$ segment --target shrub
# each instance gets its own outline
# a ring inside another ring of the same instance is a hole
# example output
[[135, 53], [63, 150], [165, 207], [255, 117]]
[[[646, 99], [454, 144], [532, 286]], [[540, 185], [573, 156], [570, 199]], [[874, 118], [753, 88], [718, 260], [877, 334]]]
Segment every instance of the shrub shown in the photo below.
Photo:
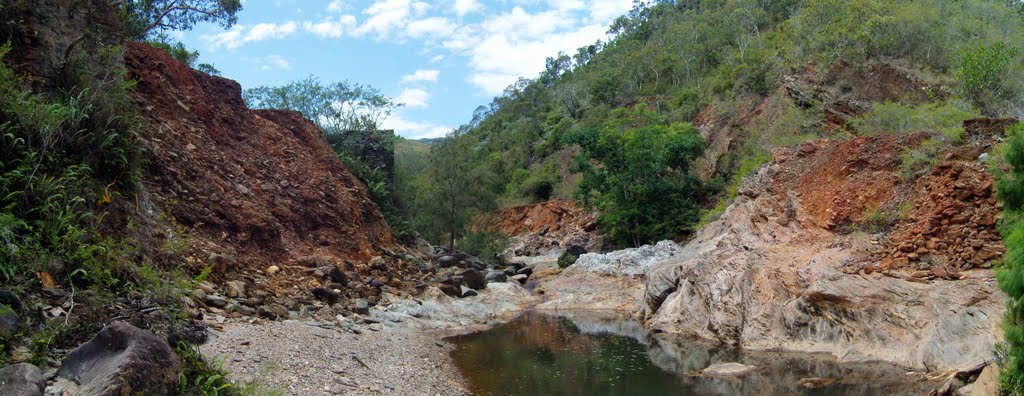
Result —
[[1005, 394], [1020, 395], [1024, 386], [1024, 125], [1018, 124], [1007, 131], [1008, 143], [1005, 154], [1006, 161], [1012, 168], [1011, 173], [1000, 176], [997, 186], [997, 194], [1004, 204], [1004, 216], [1001, 227], [1007, 249], [1004, 259], [1004, 266], [996, 272], [1000, 287], [1008, 295], [1007, 310], [1004, 325], [1004, 331], [1006, 343], [1006, 358], [1000, 380], [1001, 391]]
[[855, 129], [863, 133], [903, 133], [920, 131], [929, 132], [950, 143], [959, 144], [962, 138], [963, 131], [962, 126], [964, 120], [978, 117], [980, 114], [968, 104], [960, 101], [952, 100], [941, 102], [934, 102], [917, 106], [910, 106], [889, 102], [876, 104], [866, 113], [853, 119], [852, 124]]
[[960, 56], [954, 72], [954, 76], [958, 84], [959, 91], [966, 99], [970, 100], [981, 109], [993, 104], [996, 100], [1004, 98], [1009, 93], [1004, 90], [1004, 81], [1010, 69], [1011, 64], [1017, 57], [1019, 51], [1001, 42], [997, 42], [990, 45], [983, 45], [964, 51]]
[[458, 240], [458, 248], [463, 251], [475, 256], [480, 259], [492, 263], [497, 263], [502, 261], [501, 256], [508, 244], [509, 238], [503, 233], [496, 231], [484, 230], [479, 227], [466, 233], [462, 238]]

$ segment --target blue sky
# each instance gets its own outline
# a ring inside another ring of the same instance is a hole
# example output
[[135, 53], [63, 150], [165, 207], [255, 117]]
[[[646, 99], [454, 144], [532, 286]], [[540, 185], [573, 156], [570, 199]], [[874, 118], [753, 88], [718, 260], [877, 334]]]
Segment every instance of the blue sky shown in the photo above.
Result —
[[395, 0], [358, 1], [346, 0], [244, 0], [237, 25], [227, 31], [213, 24], [203, 24], [188, 32], [176, 32], [173, 36], [201, 53], [200, 62], [211, 63], [226, 77], [237, 80], [245, 89], [260, 85], [281, 85], [313, 74], [325, 82], [348, 80], [371, 85], [406, 105], [394, 113], [383, 125], [406, 137], [419, 138], [440, 136], [469, 120], [475, 107], [487, 103], [520, 76], [534, 78], [544, 68], [544, 60], [561, 50], [571, 54], [579, 47], [607, 38], [605, 33], [610, 22], [631, 8], [633, 0], [445, 0], [441, 1]]

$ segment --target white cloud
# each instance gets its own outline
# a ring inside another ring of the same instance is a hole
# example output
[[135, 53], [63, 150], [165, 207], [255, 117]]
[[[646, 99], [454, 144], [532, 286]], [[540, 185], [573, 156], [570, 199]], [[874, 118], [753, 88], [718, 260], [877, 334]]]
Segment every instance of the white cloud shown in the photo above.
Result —
[[405, 104], [408, 108], [424, 108], [428, 107], [428, 102], [431, 97], [430, 93], [422, 89], [416, 88], [407, 88], [400, 93], [396, 99], [397, 102]]
[[428, 62], [432, 64], [435, 63], [439, 62], [445, 59], [445, 56], [441, 54], [437, 55], [436, 55], [429, 60]]
[[414, 73], [403, 76], [401, 80], [403, 84], [404, 83], [408, 83], [425, 82], [434, 83], [438, 81], [440, 71], [436, 70], [422, 70], [416, 70]]
[[335, 20], [325, 20], [317, 23], [309, 22], [304, 22], [303, 25], [304, 30], [322, 38], [340, 38], [346, 32], [354, 29], [357, 24], [356, 18], [351, 15], [344, 15]]
[[[549, 9], [530, 12], [518, 6], [509, 11], [488, 17], [479, 23], [460, 27], [441, 44], [444, 48], [469, 58], [470, 73], [466, 80], [480, 88], [486, 95], [497, 95], [520, 77], [534, 78], [544, 67], [546, 58], [554, 56], [560, 51], [572, 54], [578, 48], [606, 38], [607, 27], [613, 18], [629, 10], [632, 6], [632, 0], [596, 0], [585, 4], [578, 0], [549, 0]], [[589, 11], [590, 18], [585, 17]]]
[[291, 70], [291, 63], [279, 55], [274, 54], [270, 54], [262, 58], [259, 62], [262, 63], [260, 70], [264, 71], [283, 70]]
[[328, 5], [327, 10], [331, 12], [337, 12], [342, 10], [344, 6], [343, 2], [340, 0], [334, 0]]
[[591, 17], [593, 22], [608, 21], [604, 24], [607, 25], [614, 19], [632, 9], [633, 4], [633, 0], [593, 0], [589, 7]]
[[433, 138], [445, 136], [452, 128], [442, 125], [424, 121], [417, 121], [407, 120], [400, 114], [394, 113], [382, 123], [382, 128], [395, 130], [396, 134], [412, 139]]
[[248, 27], [244, 25], [235, 25], [232, 29], [211, 35], [202, 35], [201, 39], [209, 43], [211, 50], [216, 50], [221, 48], [230, 49], [236, 49], [247, 43], [256, 42], [272, 39], [278, 39], [286, 37], [294, 33], [297, 27], [296, 22], [289, 21], [281, 24], [269, 23], [261, 23]]
[[413, 17], [417, 17], [423, 14], [430, 6], [426, 3], [418, 1], [406, 0], [384, 0], [376, 2], [362, 12], [369, 18], [354, 31], [355, 35], [362, 35], [370, 33], [374, 33], [381, 37], [387, 37], [392, 35], [396, 29], [408, 24]]
[[460, 18], [470, 13], [479, 11], [483, 10], [483, 6], [475, 0], [454, 0], [454, 11]]
[[458, 26], [453, 22], [446, 18], [438, 17], [431, 17], [429, 18], [415, 20], [407, 24], [406, 29], [407, 34], [414, 38], [431, 37], [445, 37], [455, 32]]

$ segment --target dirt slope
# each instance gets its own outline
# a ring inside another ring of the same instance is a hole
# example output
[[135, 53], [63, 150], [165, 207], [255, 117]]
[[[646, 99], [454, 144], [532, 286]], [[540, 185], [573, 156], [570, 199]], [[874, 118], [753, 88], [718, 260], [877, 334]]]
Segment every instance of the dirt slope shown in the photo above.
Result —
[[233, 81], [192, 70], [163, 52], [142, 44], [128, 43], [124, 59], [131, 78], [137, 80], [136, 93], [145, 127], [141, 139], [147, 151], [142, 177], [144, 186], [141, 203], [152, 202], [151, 212], [170, 213], [179, 224], [193, 229], [192, 240], [196, 257], [201, 263], [213, 254], [223, 255], [247, 268], [263, 268], [305, 255], [325, 256], [364, 262], [377, 255], [379, 250], [394, 245], [393, 238], [376, 205], [370, 201], [365, 186], [338, 161], [314, 125], [292, 111], [249, 111], [241, 97], [241, 86]]

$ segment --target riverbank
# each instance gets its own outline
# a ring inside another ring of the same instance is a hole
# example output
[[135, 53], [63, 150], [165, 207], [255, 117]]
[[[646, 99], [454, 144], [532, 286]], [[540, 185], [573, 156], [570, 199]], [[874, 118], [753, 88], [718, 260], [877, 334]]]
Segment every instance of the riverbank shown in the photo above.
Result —
[[355, 325], [360, 334], [327, 328], [318, 322], [286, 321], [258, 324], [245, 322], [227, 323], [221, 331], [214, 331], [210, 341], [201, 349], [205, 355], [224, 360], [224, 366], [236, 380], [244, 383], [255, 380], [267, 389], [276, 390], [288, 395], [360, 395], [365, 394], [458, 396], [469, 394], [449, 355], [454, 346], [441, 340], [447, 334], [441, 331], [428, 331], [402, 326], [374, 324]]

